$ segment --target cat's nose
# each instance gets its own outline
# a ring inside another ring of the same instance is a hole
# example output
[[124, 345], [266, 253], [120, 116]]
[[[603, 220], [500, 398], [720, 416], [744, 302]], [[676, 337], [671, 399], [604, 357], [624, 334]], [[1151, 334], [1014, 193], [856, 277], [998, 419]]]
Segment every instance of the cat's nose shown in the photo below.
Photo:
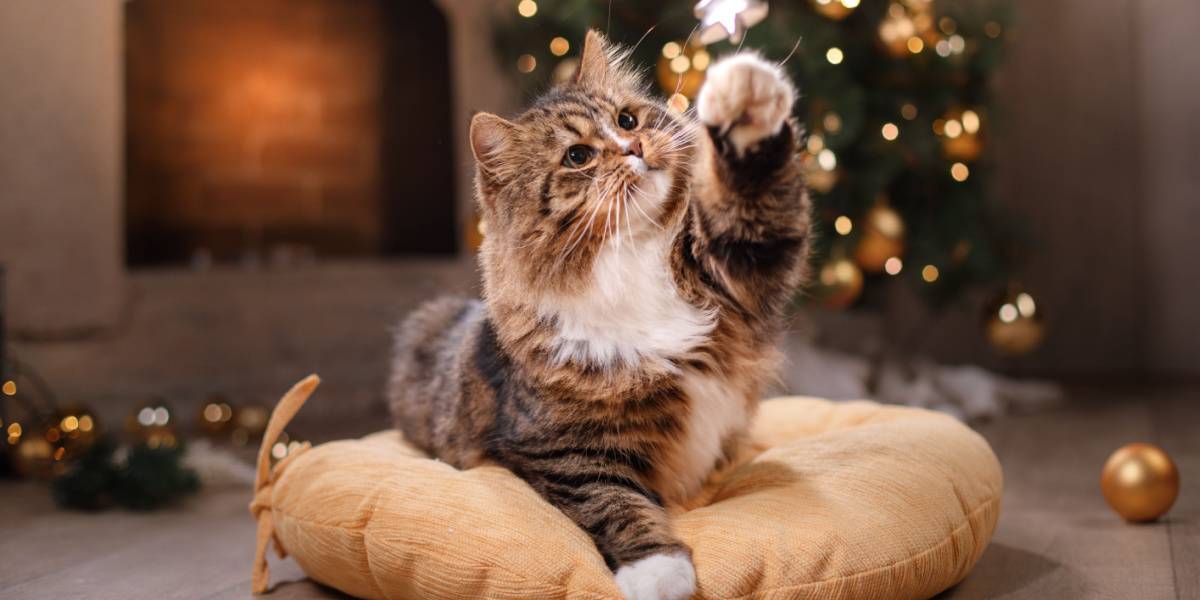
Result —
[[643, 155], [643, 151], [641, 142], [639, 139], [635, 139], [623, 148], [623, 155], [627, 156], [632, 155], [642, 159]]

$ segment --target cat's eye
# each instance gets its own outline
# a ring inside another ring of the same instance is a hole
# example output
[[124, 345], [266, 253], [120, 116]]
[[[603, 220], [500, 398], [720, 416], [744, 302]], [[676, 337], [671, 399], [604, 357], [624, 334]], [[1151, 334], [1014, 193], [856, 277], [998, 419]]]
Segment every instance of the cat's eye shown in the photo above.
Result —
[[563, 159], [563, 165], [569, 167], [581, 167], [588, 163], [592, 157], [594, 152], [592, 148], [586, 145], [578, 144], [569, 147]]
[[623, 111], [618, 116], [617, 122], [620, 127], [625, 130], [632, 130], [637, 127], [638, 122], [636, 117], [628, 112]]

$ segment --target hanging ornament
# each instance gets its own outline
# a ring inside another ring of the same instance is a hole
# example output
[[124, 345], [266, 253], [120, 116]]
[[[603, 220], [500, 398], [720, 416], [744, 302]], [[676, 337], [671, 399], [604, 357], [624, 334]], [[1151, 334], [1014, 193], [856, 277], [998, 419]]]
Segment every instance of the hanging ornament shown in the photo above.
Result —
[[705, 79], [706, 70], [711, 61], [711, 56], [703, 46], [678, 42], [667, 42], [662, 48], [656, 67], [656, 77], [662, 91], [673, 98], [677, 93], [690, 100], [695, 98]]
[[884, 271], [889, 259], [902, 256], [905, 250], [905, 225], [901, 216], [884, 200], [879, 200], [866, 214], [863, 219], [863, 233], [855, 250], [855, 259], [865, 272], [880, 273]]
[[52, 417], [51, 429], [56, 430], [60, 439], [61, 444], [67, 446], [70, 452], [87, 448], [93, 443], [100, 432], [98, 419], [92, 409], [82, 406], [73, 406], [57, 412]]
[[698, 36], [700, 43], [705, 45], [714, 43], [728, 38], [734, 44], [740, 43], [748, 29], [764, 19], [768, 12], [768, 4], [762, 0], [702, 0], [695, 5], [694, 16], [701, 21]]
[[847, 17], [860, 4], [860, 0], [809, 0], [815, 11], [825, 17], [834, 20], [841, 20]]
[[252, 442], [257, 442], [262, 436], [266, 428], [270, 413], [268, 409], [261, 405], [250, 405], [241, 408], [237, 411], [231, 436], [233, 443], [240, 446], [246, 445]]
[[863, 286], [863, 274], [857, 264], [839, 251], [835, 251], [829, 260], [821, 267], [817, 280], [819, 284], [816, 294], [822, 305], [828, 308], [841, 309], [849, 306], [860, 296]]
[[1120, 448], [1110, 456], [1103, 468], [1101, 479], [1101, 491], [1111, 508], [1129, 522], [1145, 522], [1157, 519], [1168, 512], [1179, 494], [1180, 486], [1180, 477], [1178, 469], [1168, 454], [1159, 447], [1144, 443], [1133, 443]]
[[807, 187], [811, 190], [820, 193], [827, 193], [835, 187], [840, 177], [840, 173], [836, 154], [824, 145], [824, 132], [818, 127], [807, 138], [805, 149], [801, 154], [801, 165]]
[[948, 111], [939, 119], [934, 122], [933, 128], [940, 138], [943, 154], [950, 160], [969, 162], [977, 160], [982, 155], [983, 145], [980, 135], [982, 125], [980, 113], [975, 110], [954, 108]]
[[178, 439], [175, 433], [175, 425], [171, 409], [167, 403], [161, 399], [154, 398], [136, 408], [126, 419], [126, 429], [138, 441], [151, 448], [172, 448], [178, 445]]
[[211, 438], [222, 438], [230, 433], [233, 427], [234, 409], [224, 394], [212, 394], [202, 407], [197, 418], [198, 427], [201, 432]]
[[1016, 286], [1011, 286], [1008, 290], [998, 295], [985, 305], [984, 320], [985, 334], [990, 343], [998, 352], [1008, 355], [1021, 355], [1030, 352], [1039, 346], [1044, 336], [1044, 313], [1037, 305], [1032, 295]]

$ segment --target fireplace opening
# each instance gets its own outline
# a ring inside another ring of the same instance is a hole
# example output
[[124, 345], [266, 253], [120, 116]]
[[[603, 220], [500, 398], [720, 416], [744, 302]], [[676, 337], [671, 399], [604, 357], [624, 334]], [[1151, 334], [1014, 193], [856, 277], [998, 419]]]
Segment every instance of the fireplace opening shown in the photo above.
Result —
[[291, 253], [322, 258], [446, 254], [457, 252], [449, 47], [446, 19], [429, 0], [131, 0], [125, 4], [126, 256], [131, 266], [246, 260]]

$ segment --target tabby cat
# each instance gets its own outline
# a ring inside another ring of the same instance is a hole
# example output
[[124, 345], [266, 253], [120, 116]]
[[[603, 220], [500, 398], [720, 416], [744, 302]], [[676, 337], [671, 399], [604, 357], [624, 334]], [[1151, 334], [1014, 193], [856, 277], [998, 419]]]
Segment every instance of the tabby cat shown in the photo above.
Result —
[[629, 599], [683, 599], [692, 595], [697, 585], [690, 550], [673, 534], [667, 511], [696, 493], [712, 471], [731, 460], [779, 356], [775, 346], [783, 308], [803, 276], [809, 237], [809, 204], [797, 158], [797, 128], [789, 118], [796, 92], [778, 67], [751, 53], [736, 54], [711, 65], [693, 115], [676, 113], [650, 95], [623, 52], [594, 31], [587, 34], [579, 69], [571, 81], [550, 89], [513, 121], [481, 112], [471, 120], [470, 141], [477, 163], [477, 198], [489, 227], [480, 254], [484, 283], [484, 301], [445, 298], [422, 307], [400, 326], [388, 395], [396, 425], [412, 443], [460, 469], [491, 462], [509, 468], [588, 533]]

